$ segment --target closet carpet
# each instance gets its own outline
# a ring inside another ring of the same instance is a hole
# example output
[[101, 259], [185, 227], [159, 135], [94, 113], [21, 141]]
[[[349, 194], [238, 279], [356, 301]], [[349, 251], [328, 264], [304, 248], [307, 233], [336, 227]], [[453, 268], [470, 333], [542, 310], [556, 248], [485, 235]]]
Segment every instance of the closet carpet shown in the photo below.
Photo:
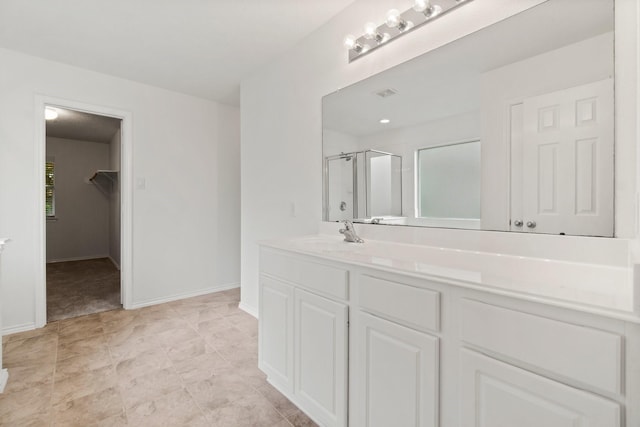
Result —
[[134, 310], [115, 310], [50, 323], [44, 328], [3, 337], [4, 364], [9, 370], [9, 381], [4, 393], [0, 395], [0, 426], [222, 426], [226, 427], [261, 426], [289, 427], [294, 426], [316, 426], [313, 422], [268, 383], [263, 373], [257, 369], [257, 320], [237, 308], [240, 290], [236, 289]]
[[46, 272], [47, 278], [47, 318], [48, 322], [116, 309], [121, 307], [120, 300], [120, 272], [108, 258], [52, 263], [47, 264]]

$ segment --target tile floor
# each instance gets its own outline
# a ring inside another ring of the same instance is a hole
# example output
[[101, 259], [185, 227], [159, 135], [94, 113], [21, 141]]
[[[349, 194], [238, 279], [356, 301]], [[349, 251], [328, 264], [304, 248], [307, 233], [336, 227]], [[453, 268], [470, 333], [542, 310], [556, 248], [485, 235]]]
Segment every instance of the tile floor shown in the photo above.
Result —
[[120, 299], [120, 272], [108, 258], [52, 263], [47, 264], [47, 318], [48, 322], [121, 308]]
[[0, 425], [5, 426], [211, 426], [239, 427], [248, 426], [316, 426], [311, 420], [266, 382], [265, 376], [257, 369], [257, 320], [238, 309], [239, 290], [232, 290], [134, 310], [115, 310], [50, 323], [44, 328], [3, 337], [4, 364], [9, 370], [9, 383], [0, 398]]

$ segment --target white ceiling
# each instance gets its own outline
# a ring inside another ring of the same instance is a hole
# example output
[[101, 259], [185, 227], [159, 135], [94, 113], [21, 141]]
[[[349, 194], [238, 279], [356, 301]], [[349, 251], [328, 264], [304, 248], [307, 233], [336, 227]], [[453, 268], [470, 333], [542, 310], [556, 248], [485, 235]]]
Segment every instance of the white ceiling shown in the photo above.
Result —
[[46, 120], [46, 133], [47, 137], [54, 137], [103, 143], [109, 143], [116, 132], [120, 130], [120, 119], [55, 107], [48, 107], [56, 111], [59, 115], [55, 120]]
[[355, 0], [106, 0], [0, 0], [0, 47], [18, 51], [56, 61], [232, 105], [239, 105], [239, 86], [241, 79], [251, 74], [253, 70], [292, 47]]

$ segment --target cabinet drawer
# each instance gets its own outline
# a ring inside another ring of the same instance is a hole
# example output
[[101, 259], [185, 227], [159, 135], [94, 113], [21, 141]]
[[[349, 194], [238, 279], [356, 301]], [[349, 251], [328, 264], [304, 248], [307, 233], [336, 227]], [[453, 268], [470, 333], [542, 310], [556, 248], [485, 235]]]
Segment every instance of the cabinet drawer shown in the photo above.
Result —
[[620, 394], [622, 383], [622, 337], [615, 334], [503, 308], [463, 298], [461, 306], [461, 339], [467, 342], [525, 363], [596, 388], [603, 391]]
[[344, 300], [348, 300], [348, 270], [305, 260], [294, 255], [288, 255], [268, 250], [262, 249], [260, 257], [260, 269], [261, 273], [265, 273], [285, 280], [324, 295], [330, 296]]
[[428, 331], [439, 331], [440, 292], [419, 288], [396, 282], [386, 280], [367, 275], [363, 275], [359, 277], [358, 296], [359, 305], [364, 310], [380, 316], [419, 330]]

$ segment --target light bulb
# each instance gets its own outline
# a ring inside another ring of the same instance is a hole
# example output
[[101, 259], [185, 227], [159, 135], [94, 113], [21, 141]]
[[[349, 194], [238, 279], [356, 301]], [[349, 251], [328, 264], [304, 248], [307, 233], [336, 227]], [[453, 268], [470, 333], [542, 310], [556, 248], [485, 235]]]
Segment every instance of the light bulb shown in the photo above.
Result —
[[58, 112], [54, 109], [49, 107], [45, 107], [45, 119], [48, 120], [53, 120], [57, 118], [58, 116]]
[[368, 40], [374, 39], [377, 37], [378, 33], [376, 24], [372, 22], [368, 22], [364, 27], [364, 34], [365, 38], [370, 39]]
[[429, 0], [415, 0], [413, 8], [416, 12], [419, 12], [424, 14], [426, 18], [431, 18], [439, 14], [442, 10], [441, 6], [437, 5], [432, 5]]
[[356, 45], [356, 37], [350, 34], [346, 36], [345, 36], [343, 44], [348, 49], [353, 49]]
[[384, 119], [381, 119], [380, 118], [379, 123], [383, 124], [387, 124], [390, 123], [390, 119], [382, 118]]
[[429, 8], [431, 3], [427, 0], [415, 0], [413, 8], [416, 12], [423, 12]]
[[399, 26], [402, 20], [400, 14], [400, 12], [396, 9], [392, 9], [387, 12], [386, 19], [386, 25], [392, 28], [395, 28]]

